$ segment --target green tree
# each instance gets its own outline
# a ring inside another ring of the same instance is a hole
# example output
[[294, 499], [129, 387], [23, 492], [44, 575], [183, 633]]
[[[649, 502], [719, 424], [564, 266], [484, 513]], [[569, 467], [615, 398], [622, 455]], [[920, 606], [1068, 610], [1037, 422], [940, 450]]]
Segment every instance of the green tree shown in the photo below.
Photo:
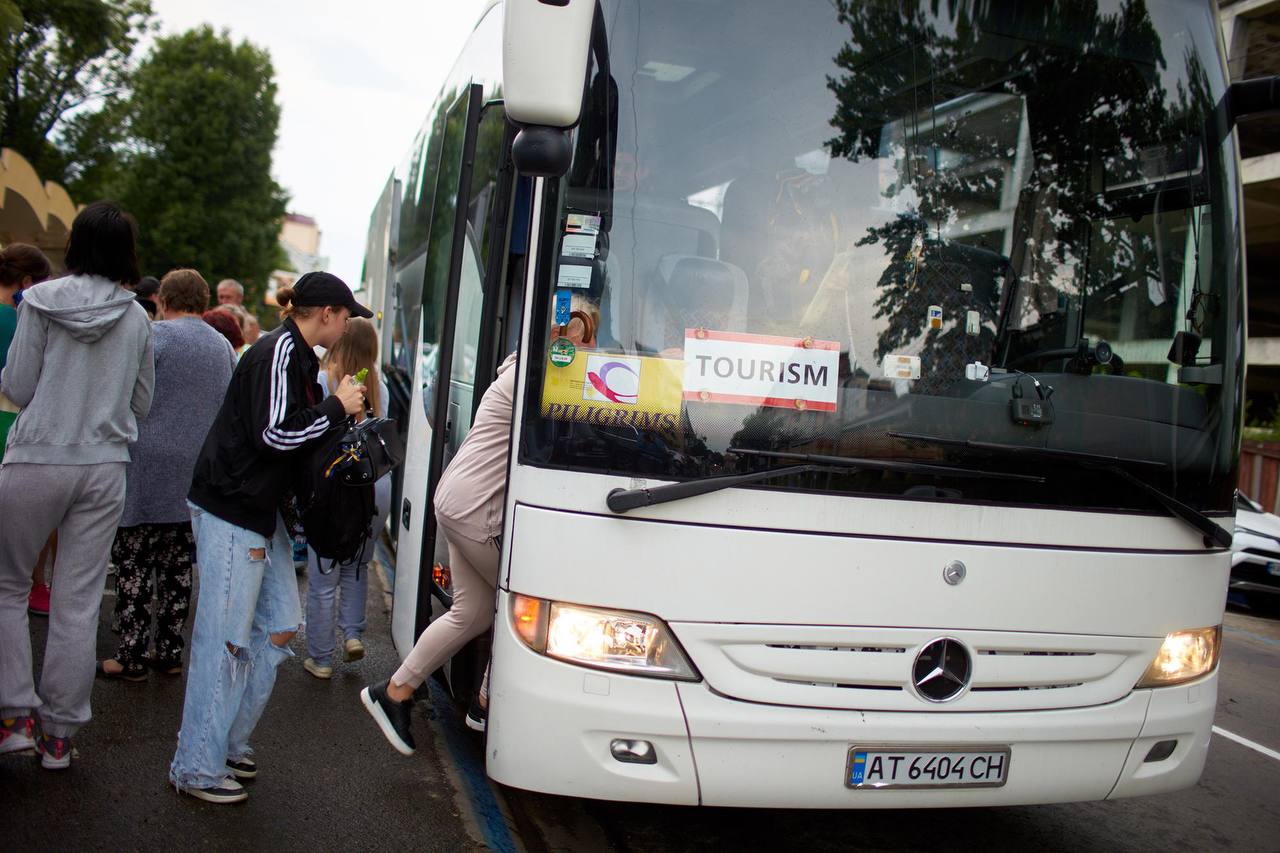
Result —
[[[997, 188], [990, 169], [949, 167], [938, 159], [942, 151], [967, 154], [970, 163], [997, 163], [1007, 157], [1025, 109], [1032, 156], [1020, 217], [1038, 205], [1049, 227], [1028, 235], [1014, 251], [1016, 292], [1008, 310], [1015, 315], [1032, 312], [1045, 293], [1068, 287], [1072, 300], [1093, 299], [1092, 316], [1102, 318], [1121, 287], [1153, 279], [1172, 289], [1176, 280], [1163, 266], [1158, 233], [1137, 224], [1145, 211], [1132, 210], [1098, 192], [1098, 175], [1127, 173], [1143, 150], [1159, 143], [1191, 148], [1210, 102], [1205, 83], [1193, 94], [1166, 91], [1161, 75], [1169, 64], [1144, 0], [1126, 0], [1111, 8], [1095, 0], [1064, 0], [1005, 7], [978, 0], [912, 0], [891, 6], [835, 0], [836, 15], [852, 36], [834, 59], [842, 74], [827, 79], [838, 105], [831, 123], [839, 134], [827, 143], [832, 154], [854, 160], [879, 157], [883, 127], [904, 116], [904, 167], [884, 195], [916, 199], [911, 210], [861, 236], [858, 247], [881, 246], [892, 260], [880, 277], [875, 317], [889, 320], [879, 339], [877, 357], [902, 350], [917, 338], [927, 306], [957, 301], [959, 283], [973, 277], [977, 266], [988, 265], [986, 279], [999, 280], [1008, 272], [987, 261], [940, 234], [972, 200]], [[935, 393], [949, 381], [934, 366], [943, 359], [997, 361], [992, 349], [999, 304], [974, 302], [984, 325], [974, 340], [957, 328], [927, 331], [921, 353], [923, 379], [913, 387]], [[962, 91], [1009, 97], [1022, 106], [957, 133], [963, 117], [934, 122], [928, 111]], [[1204, 76], [1193, 54], [1187, 56], [1184, 76], [1194, 87]], [[1009, 71], [1002, 80], [989, 81], [987, 64], [1001, 61]], [[1171, 326], [1174, 300], [1164, 302]], [[871, 62], [867, 55], [872, 49], [884, 52]]]
[[131, 57], [140, 38], [153, 26], [150, 0], [0, 0], [0, 68], [4, 82], [0, 89], [0, 145], [12, 148], [28, 159], [42, 178], [63, 182], [77, 200], [101, 196], [112, 177], [122, 133], [114, 108], [127, 88], [132, 68]]
[[128, 136], [120, 184], [119, 200], [137, 217], [140, 226], [139, 257], [146, 271], [158, 275], [176, 266], [196, 267], [212, 284], [224, 277], [234, 277], [246, 285], [246, 303], [260, 307], [269, 273], [282, 263], [278, 236], [288, 197], [271, 176], [272, 152], [276, 142], [280, 111], [269, 53], [245, 41], [234, 44], [228, 35], [206, 26], [160, 40], [135, 74], [133, 94], [125, 108]]

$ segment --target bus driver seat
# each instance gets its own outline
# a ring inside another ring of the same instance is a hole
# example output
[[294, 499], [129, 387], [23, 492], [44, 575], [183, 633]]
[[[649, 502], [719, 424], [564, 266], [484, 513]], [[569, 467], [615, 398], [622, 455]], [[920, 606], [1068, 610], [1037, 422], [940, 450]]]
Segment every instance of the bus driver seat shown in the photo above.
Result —
[[642, 312], [643, 323], [647, 324], [643, 339], [659, 351], [682, 348], [686, 329], [700, 328], [723, 331], [746, 331], [747, 317], [748, 285], [745, 273], [734, 265], [711, 258], [684, 254], [668, 254], [661, 257], [649, 284]]

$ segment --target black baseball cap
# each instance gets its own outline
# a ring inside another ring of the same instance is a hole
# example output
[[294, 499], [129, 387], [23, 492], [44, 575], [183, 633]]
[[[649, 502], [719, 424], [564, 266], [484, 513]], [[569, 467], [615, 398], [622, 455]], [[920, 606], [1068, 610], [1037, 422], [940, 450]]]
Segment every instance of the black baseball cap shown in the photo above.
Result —
[[134, 288], [135, 296], [139, 299], [149, 299], [154, 297], [158, 292], [160, 288], [160, 284], [159, 280], [152, 276], [144, 276]]
[[373, 314], [369, 309], [355, 301], [351, 289], [339, 277], [327, 272], [320, 271], [304, 273], [293, 285], [294, 294], [292, 304], [301, 307], [346, 307], [353, 317], [372, 318]]

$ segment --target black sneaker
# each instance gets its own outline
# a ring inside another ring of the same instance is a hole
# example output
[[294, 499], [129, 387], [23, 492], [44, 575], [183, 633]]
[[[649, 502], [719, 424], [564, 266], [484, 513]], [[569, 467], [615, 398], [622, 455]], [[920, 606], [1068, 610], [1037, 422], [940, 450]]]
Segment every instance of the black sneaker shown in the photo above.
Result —
[[487, 708], [477, 701], [473, 701], [465, 717], [465, 723], [468, 728], [477, 732], [484, 733], [487, 723]]
[[413, 704], [412, 698], [400, 703], [389, 698], [386, 693], [387, 682], [363, 688], [360, 695], [363, 705], [376, 722], [386, 738], [397, 751], [406, 756], [412, 755], [415, 751], [415, 744], [411, 730], [411, 711]]
[[179, 788], [180, 792], [192, 797], [216, 804], [228, 804], [242, 802], [248, 799], [248, 793], [240, 783], [231, 777], [225, 777], [217, 786], [209, 788], [193, 788], [183, 787]]
[[252, 779], [256, 777], [258, 770], [255, 762], [247, 756], [234, 760], [228, 759], [226, 763], [227, 768], [236, 779], [243, 780]]

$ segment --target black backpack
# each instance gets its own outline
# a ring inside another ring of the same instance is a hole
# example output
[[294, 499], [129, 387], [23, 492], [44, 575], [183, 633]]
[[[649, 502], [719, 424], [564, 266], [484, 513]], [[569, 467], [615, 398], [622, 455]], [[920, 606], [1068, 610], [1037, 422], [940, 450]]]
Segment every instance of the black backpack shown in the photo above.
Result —
[[368, 430], [349, 419], [326, 432], [316, 444], [296, 490], [300, 521], [308, 543], [318, 556], [331, 561], [327, 570], [322, 566], [320, 571], [328, 573], [336, 564], [357, 561], [374, 535], [372, 525], [377, 513], [373, 486], [377, 478], [368, 469]]

